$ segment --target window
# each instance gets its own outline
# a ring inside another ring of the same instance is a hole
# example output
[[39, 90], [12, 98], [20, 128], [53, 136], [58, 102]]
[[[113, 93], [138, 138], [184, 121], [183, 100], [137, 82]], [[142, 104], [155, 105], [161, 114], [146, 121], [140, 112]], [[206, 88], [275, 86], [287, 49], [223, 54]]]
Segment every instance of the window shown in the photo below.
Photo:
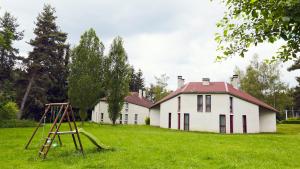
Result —
[[120, 114], [120, 116], [119, 123], [122, 124], [122, 114]]
[[233, 97], [230, 97], [230, 113], [233, 113]]
[[182, 98], [178, 97], [178, 112], [182, 111], [180, 110], [181, 108], [181, 99]]
[[103, 122], [104, 117], [104, 113], [101, 113], [101, 122]]
[[138, 114], [135, 114], [134, 119], [134, 124], [137, 124], [138, 116]]
[[128, 112], [129, 106], [128, 102], [125, 102], [125, 111]]
[[206, 100], [206, 112], [211, 112], [211, 95], [206, 95], [205, 102]]
[[128, 114], [125, 114], [125, 117], [124, 124], [128, 124]]
[[203, 95], [197, 95], [197, 112], [203, 112]]

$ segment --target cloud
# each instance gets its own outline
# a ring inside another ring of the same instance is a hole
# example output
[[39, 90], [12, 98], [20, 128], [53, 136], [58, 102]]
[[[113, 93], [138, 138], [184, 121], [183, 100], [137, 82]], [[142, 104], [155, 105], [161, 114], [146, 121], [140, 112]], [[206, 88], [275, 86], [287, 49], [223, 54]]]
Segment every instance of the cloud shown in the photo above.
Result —
[[[94, 28], [100, 38], [104, 42], [107, 54], [112, 39], [118, 35], [123, 36], [125, 48], [129, 57], [129, 62], [137, 68], [141, 68], [145, 75], [147, 84], [155, 82], [154, 76], [158, 76], [164, 73], [170, 76], [169, 85], [169, 89], [176, 89], [177, 75], [182, 75], [188, 81], [200, 81], [204, 77], [208, 77], [215, 81], [227, 81], [232, 74], [235, 66], [244, 67], [248, 65], [252, 55], [256, 53], [263, 58], [272, 55], [280, 44], [280, 42], [273, 45], [265, 44], [253, 48], [247, 53], [246, 58], [234, 57], [220, 63], [215, 63], [216, 49], [216, 44], [214, 41], [214, 33], [217, 32], [216, 23], [222, 16], [224, 12], [224, 8], [218, 1], [188, 0], [184, 1], [180, 0], [130, 0], [126, 1], [122, 0], [93, 0], [88, 1], [60, 0], [43, 1], [29, 0], [25, 1], [21, 0], [6, 0], [1, 3], [1, 8], [0, 12], [8, 11], [17, 17], [22, 29], [25, 29], [25, 36], [23, 41], [15, 44], [25, 56], [31, 49], [30, 45], [26, 44], [33, 36], [34, 23], [38, 14], [42, 9], [44, 3], [49, 3], [56, 8], [57, 22], [62, 31], [68, 32], [68, 41], [73, 45], [77, 44], [82, 33], [89, 28]], [[300, 72], [287, 72], [286, 68], [293, 63], [290, 62], [283, 65], [282, 70], [282, 78], [292, 86], [296, 86], [295, 76]]]

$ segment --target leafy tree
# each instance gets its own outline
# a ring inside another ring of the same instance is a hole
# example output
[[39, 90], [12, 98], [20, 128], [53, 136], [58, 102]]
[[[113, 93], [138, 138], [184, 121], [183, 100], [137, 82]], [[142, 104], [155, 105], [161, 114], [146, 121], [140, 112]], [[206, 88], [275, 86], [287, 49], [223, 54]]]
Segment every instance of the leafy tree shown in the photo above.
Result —
[[251, 63], [247, 68], [245, 74], [241, 69], [236, 69], [236, 74], [240, 74], [240, 88], [244, 91], [261, 100], [271, 105], [280, 111], [283, 111], [287, 106], [291, 106], [292, 100], [291, 91], [287, 85], [281, 81], [280, 76], [279, 64], [277, 63], [268, 64], [264, 62], [259, 62], [257, 56], [255, 56]]
[[271, 61], [280, 60], [285, 61], [298, 58], [299, 51], [300, 51], [299, 43], [300, 35], [300, 0], [225, 0], [221, 0], [226, 6], [227, 10], [221, 20], [217, 23], [217, 27], [221, 28], [222, 32], [217, 33], [215, 39], [218, 44], [218, 50], [223, 53], [217, 57], [218, 60], [232, 56], [237, 55], [244, 57], [244, 55], [248, 50], [251, 45], [256, 45], [260, 43], [267, 42], [274, 43], [275, 41], [282, 40], [285, 42], [278, 50], [278, 55], [272, 56]]
[[76, 107], [79, 108], [80, 115], [82, 123], [86, 118], [88, 109], [92, 108], [96, 103], [99, 98], [103, 96], [104, 90], [103, 88], [104, 84], [104, 61], [103, 54], [104, 46], [97, 36], [95, 31], [92, 29], [90, 29], [81, 36], [80, 44], [72, 50], [71, 55], [72, 61], [70, 65], [70, 74], [68, 79], [69, 83], [69, 88], [68, 92], [71, 103]]
[[23, 116], [23, 112], [25, 107], [25, 104], [28, 103], [27, 108], [33, 113], [39, 113], [42, 109], [45, 102], [63, 101], [66, 100], [66, 95], [62, 94], [62, 98], [57, 99], [51, 94], [55, 93], [51, 91], [54, 87], [58, 90], [63, 90], [53, 94], [56, 96], [61, 94], [66, 92], [66, 87], [63, 85], [66, 85], [67, 69], [66, 61], [69, 59], [65, 56], [67, 55], [68, 45], [65, 43], [67, 38], [67, 34], [60, 31], [56, 23], [55, 9], [49, 5], [45, 5], [42, 12], [38, 15], [36, 24], [36, 28], [34, 30], [35, 38], [29, 41], [29, 43], [33, 48], [25, 62], [27, 67], [27, 78], [28, 80], [26, 89], [22, 99], [20, 109], [19, 118]]
[[150, 85], [150, 88], [146, 89], [148, 90], [147, 92], [148, 96], [147, 97], [154, 102], [156, 102], [160, 100], [169, 94], [171, 92], [167, 89], [168, 83], [166, 82], [170, 79], [169, 78], [166, 74], [162, 74], [160, 77], [156, 77], [155, 75], [156, 83], [155, 85], [153, 84]]
[[116, 123], [115, 122], [119, 116], [120, 112], [122, 109], [124, 103], [124, 99], [128, 94], [131, 70], [127, 60], [127, 55], [125, 50], [123, 46], [123, 41], [121, 37], [116, 37], [113, 41], [108, 55], [106, 67], [107, 95], [108, 107], [109, 117], [113, 123], [114, 124]]

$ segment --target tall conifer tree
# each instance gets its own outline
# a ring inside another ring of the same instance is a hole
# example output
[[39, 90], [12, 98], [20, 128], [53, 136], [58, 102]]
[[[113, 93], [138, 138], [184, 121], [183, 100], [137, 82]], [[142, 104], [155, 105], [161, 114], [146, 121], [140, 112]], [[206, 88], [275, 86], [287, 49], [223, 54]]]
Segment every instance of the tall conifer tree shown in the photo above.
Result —
[[119, 116], [120, 112], [122, 109], [124, 102], [124, 98], [128, 95], [129, 89], [129, 85], [131, 70], [127, 60], [127, 55], [123, 46], [123, 41], [120, 37], [116, 37], [113, 41], [109, 53], [107, 60], [106, 75], [107, 87], [107, 95], [108, 107], [109, 117], [113, 123], [114, 124]]
[[[67, 34], [60, 31], [56, 23], [55, 9], [49, 5], [45, 5], [42, 12], [38, 15], [36, 24], [36, 28], [34, 30], [35, 38], [29, 41], [29, 43], [34, 49], [30, 52], [27, 60], [28, 84], [21, 103], [19, 118], [23, 115], [24, 108], [26, 103], [30, 101], [30, 105], [28, 105], [31, 112], [40, 112], [43, 105], [46, 102], [64, 101], [66, 98], [66, 92], [67, 64], [66, 66], [67, 60], [66, 54], [68, 49], [68, 45], [66, 44]], [[52, 92], [53, 88], [58, 91]], [[30, 89], [34, 88], [34, 90]]]

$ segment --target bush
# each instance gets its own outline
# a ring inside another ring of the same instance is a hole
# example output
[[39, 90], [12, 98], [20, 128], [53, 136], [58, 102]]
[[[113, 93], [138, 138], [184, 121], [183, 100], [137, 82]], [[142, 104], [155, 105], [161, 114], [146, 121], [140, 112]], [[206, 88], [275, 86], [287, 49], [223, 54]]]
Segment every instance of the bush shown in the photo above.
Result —
[[37, 125], [38, 124], [34, 121], [30, 120], [23, 120], [15, 119], [12, 119], [8, 120], [0, 120], [0, 128], [8, 128], [23, 127], [36, 127]]
[[16, 117], [16, 115], [19, 111], [17, 104], [14, 102], [8, 101], [10, 102], [5, 103], [4, 105], [0, 106], [0, 119], [4, 120], [5, 119], [15, 119]]
[[150, 117], [146, 117], [145, 122], [146, 125], [150, 125]]
[[285, 124], [300, 124], [300, 120], [296, 120], [292, 119], [290, 120], [284, 120], [280, 123]]

